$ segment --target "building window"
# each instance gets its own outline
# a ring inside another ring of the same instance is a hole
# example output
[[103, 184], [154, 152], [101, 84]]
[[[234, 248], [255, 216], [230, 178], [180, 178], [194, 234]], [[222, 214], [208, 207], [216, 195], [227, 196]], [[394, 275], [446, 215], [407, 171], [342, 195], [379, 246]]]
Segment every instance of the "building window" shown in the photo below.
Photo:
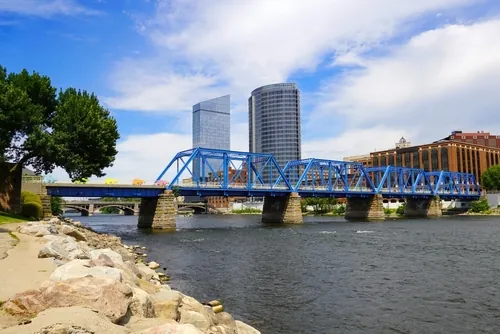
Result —
[[429, 154], [428, 150], [423, 150], [422, 153], [422, 158], [423, 166], [422, 166], [426, 171], [429, 170]]
[[411, 167], [411, 153], [405, 153], [404, 156], [405, 167]]
[[391, 155], [389, 155], [388, 160], [388, 164], [390, 165], [394, 165], [394, 157], [391, 153]]
[[444, 148], [441, 148], [441, 169], [445, 171], [449, 171], [448, 156], [448, 150], [446, 147], [442, 147]]
[[401, 167], [402, 165], [402, 155], [403, 154], [400, 153], [396, 154], [396, 165], [397, 167]]
[[384, 155], [382, 158], [381, 156], [381, 164], [379, 165], [383, 166], [387, 166], [387, 159]]
[[459, 148], [457, 148], [456, 152], [457, 170], [459, 172], [461, 172], [463, 167], [462, 166], [462, 158], [461, 149]]
[[379, 164], [379, 159], [378, 157], [374, 157], [373, 160], [373, 166], [378, 166]]
[[454, 138], [454, 136], [449, 137], [453, 140]]
[[421, 168], [419, 158], [419, 153], [420, 152], [416, 151], [414, 152], [413, 153], [413, 168]]
[[431, 149], [431, 162], [432, 170], [435, 171], [439, 169], [438, 159], [439, 159], [438, 155], [438, 151], [436, 148], [432, 148], [434, 149]]

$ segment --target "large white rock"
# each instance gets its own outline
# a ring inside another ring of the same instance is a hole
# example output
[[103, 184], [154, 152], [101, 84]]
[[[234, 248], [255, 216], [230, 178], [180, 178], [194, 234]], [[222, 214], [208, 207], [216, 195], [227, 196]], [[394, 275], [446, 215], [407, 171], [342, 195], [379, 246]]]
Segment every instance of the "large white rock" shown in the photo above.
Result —
[[250, 326], [238, 320], [235, 321], [238, 334], [261, 334], [261, 332]]
[[55, 270], [50, 277], [52, 281], [61, 281], [79, 277], [84, 277], [89, 276], [96, 277], [109, 278], [121, 282], [122, 278], [121, 272], [119, 269], [108, 267], [102, 266], [98, 266], [90, 267], [90, 260], [74, 260], [55, 269]]
[[160, 266], [159, 264], [153, 261], [151, 261], [150, 263], [149, 261], [148, 267], [154, 270], [155, 269], [159, 268]]
[[57, 238], [51, 241], [46, 244], [40, 249], [38, 257], [41, 258], [48, 258], [52, 257], [56, 259], [63, 260], [83, 259], [88, 258], [87, 254], [75, 240], [74, 238], [70, 237], [64, 238]]
[[159, 276], [158, 275], [155, 271], [144, 264], [142, 263], [137, 263], [136, 265], [137, 269], [141, 272], [142, 276], [143, 279], [148, 281], [152, 279], [153, 278], [155, 278], [159, 280]]
[[53, 308], [40, 312], [29, 324], [10, 327], [0, 331], [1, 334], [47, 333], [71, 333], [75, 334], [80, 333], [95, 333], [118, 334], [123, 334], [127, 333], [126, 329], [122, 326], [116, 325], [103, 315], [97, 313], [88, 308], [76, 306], [64, 307]]
[[40, 288], [35, 290], [30, 290], [17, 294], [5, 302], [3, 306], [3, 310], [14, 316], [31, 317], [49, 308], [62, 307], [80, 306], [92, 309], [104, 315], [113, 322], [117, 323], [125, 317], [132, 299], [133, 293], [131, 289], [127, 285], [111, 279], [96, 277], [83, 277], [60, 281], [45, 281]]
[[43, 224], [39, 224], [41, 223], [37, 222], [38, 224], [25, 225], [21, 225], [19, 228], [19, 232], [23, 234], [32, 235], [39, 237], [45, 236], [46, 235], [57, 234], [57, 228], [53, 225]]
[[132, 287], [133, 295], [132, 301], [129, 307], [132, 315], [139, 316], [145, 318], [151, 318], [155, 317], [155, 310], [153, 305], [153, 301], [152, 297], [148, 293], [141, 289]]
[[208, 317], [200, 313], [194, 311], [188, 310], [184, 310], [180, 309], [180, 315], [181, 313], [180, 321], [178, 322], [186, 324], [191, 324], [202, 331], [206, 331], [211, 325], [210, 321]]
[[167, 323], [160, 326], [150, 328], [138, 333], [142, 334], [204, 334], [194, 326], [189, 324]]
[[106, 249], [98, 249], [90, 251], [89, 256], [91, 260], [97, 260], [101, 254], [105, 254], [106, 255], [112, 260], [115, 265], [115, 267], [120, 267], [124, 265], [123, 259], [121, 255], [118, 253], [108, 248], [104, 248]]
[[86, 236], [75, 228], [71, 226], [67, 225], [63, 225], [61, 229], [61, 233], [66, 235], [74, 237], [76, 240], [81, 241], [86, 241]]
[[193, 298], [189, 296], [183, 296], [178, 310], [180, 315], [179, 323], [191, 323], [199, 329], [205, 331], [210, 327], [214, 325], [215, 315], [211, 309], [204, 306], [200, 302]]

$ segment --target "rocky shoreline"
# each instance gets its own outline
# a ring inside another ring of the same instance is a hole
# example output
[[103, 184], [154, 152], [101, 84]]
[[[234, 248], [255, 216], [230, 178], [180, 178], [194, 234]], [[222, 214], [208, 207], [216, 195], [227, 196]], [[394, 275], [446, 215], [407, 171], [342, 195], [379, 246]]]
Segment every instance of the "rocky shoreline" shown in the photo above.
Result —
[[260, 334], [258, 330], [240, 321], [234, 319], [229, 313], [223, 312], [223, 307], [217, 300], [203, 304], [193, 298], [171, 288], [165, 283], [170, 278], [164, 273], [156, 270], [161, 268], [157, 262], [145, 263], [145, 247], [123, 245], [119, 237], [98, 233], [76, 221], [53, 218], [47, 221], [31, 222], [20, 225], [17, 231], [34, 239], [43, 241], [37, 256], [42, 259], [51, 258], [57, 266], [48, 279], [37, 288], [18, 293], [5, 300], [0, 302], [0, 310], [16, 321], [17, 325], [5, 328], [0, 322], [0, 334], [15, 333], [58, 333], [62, 334], [127, 333], [158, 334], [163, 333], [194, 334], [198, 333], [217, 334]]

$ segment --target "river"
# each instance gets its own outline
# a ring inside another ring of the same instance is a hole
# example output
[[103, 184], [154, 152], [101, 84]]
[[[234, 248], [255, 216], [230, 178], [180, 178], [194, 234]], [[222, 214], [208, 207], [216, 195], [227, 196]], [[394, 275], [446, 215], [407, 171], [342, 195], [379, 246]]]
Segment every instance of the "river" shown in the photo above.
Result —
[[97, 215], [92, 217], [71, 217], [97, 230], [120, 236], [125, 243], [147, 246], [149, 258], [167, 266], [167, 271], [172, 277], [171, 286], [202, 301], [222, 299], [226, 311], [256, 327], [264, 334], [289, 333], [496, 333], [500, 324], [500, 219], [495, 217], [448, 217], [439, 219], [395, 220], [376, 223], [349, 223], [340, 218], [308, 217], [302, 226], [264, 226], [259, 222], [260, 216], [223, 216], [205, 215], [178, 218], [178, 231], [174, 233], [147, 232], [136, 229], [137, 216]]

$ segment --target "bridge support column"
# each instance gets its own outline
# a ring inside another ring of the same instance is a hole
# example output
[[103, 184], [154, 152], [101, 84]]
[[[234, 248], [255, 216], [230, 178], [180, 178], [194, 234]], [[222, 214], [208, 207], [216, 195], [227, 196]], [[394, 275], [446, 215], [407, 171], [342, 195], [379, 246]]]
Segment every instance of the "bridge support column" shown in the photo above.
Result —
[[51, 196], [46, 194], [40, 194], [41, 203], [42, 203], [43, 214], [43, 218], [50, 218], [54, 215], [52, 215], [51, 201]]
[[133, 214], [135, 216], [139, 216], [140, 209], [139, 204], [140, 203], [135, 203], [134, 206], [133, 211], [134, 209]]
[[47, 190], [46, 186], [42, 184], [40, 195], [39, 194], [41, 201], [43, 214], [43, 218], [50, 218], [53, 216], [52, 213], [51, 200], [51, 196], [47, 194]]
[[347, 199], [347, 204], [346, 208], [345, 219], [350, 220], [385, 220], [382, 195], [378, 194], [373, 196], [367, 197], [351, 197]]
[[166, 191], [155, 198], [142, 198], [141, 203], [138, 224], [138, 228], [149, 228], [161, 230], [170, 229], [176, 229], [175, 213], [176, 215], [175, 209], [174, 196], [172, 191]]
[[266, 223], [302, 224], [303, 220], [300, 203], [301, 197], [295, 192], [287, 196], [279, 197], [265, 196], [262, 215], [262, 222]]
[[408, 198], [406, 202], [405, 210], [404, 215], [407, 217], [438, 217], [442, 216], [442, 206], [440, 198], [437, 196], [435, 197], [422, 199], [414, 198]]

